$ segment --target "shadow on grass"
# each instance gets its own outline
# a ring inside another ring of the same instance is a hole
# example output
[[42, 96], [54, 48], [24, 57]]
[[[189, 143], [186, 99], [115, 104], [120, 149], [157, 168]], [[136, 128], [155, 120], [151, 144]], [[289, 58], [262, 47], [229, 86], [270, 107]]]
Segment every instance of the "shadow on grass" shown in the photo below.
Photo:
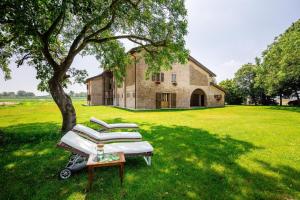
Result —
[[0, 128], [0, 135], [2, 135], [2, 142], [6, 144], [13, 144], [32, 143], [36, 143], [53, 139], [58, 139], [61, 135], [60, 128], [58, 124], [56, 123], [30, 123], [28, 124], [19, 124], [3, 128]]
[[290, 106], [273, 106], [268, 108], [269, 109], [276, 110], [280, 110], [294, 112], [300, 113], [300, 105], [299, 107], [295, 107], [294, 105], [294, 107]]
[[[69, 153], [61, 149], [54, 147], [60, 138], [59, 127], [54, 123], [37, 123], [35, 124], [22, 124], [3, 128], [4, 141], [0, 152], [1, 180], [2, 191], [0, 195], [0, 199], [137, 199], [291, 199], [298, 191], [300, 171], [287, 166], [271, 166], [267, 163], [255, 161], [271, 172], [280, 172], [280, 179], [268, 175], [250, 171], [238, 164], [237, 160], [242, 156], [259, 148], [250, 143], [227, 137], [221, 137], [202, 129], [196, 129], [184, 126], [161, 126], [153, 124], [143, 124], [151, 129], [145, 132], [142, 125], [140, 130], [145, 140], [149, 141], [154, 147], [153, 163], [151, 167], [147, 167], [141, 158], [127, 158], [125, 170], [125, 185], [121, 187], [119, 181], [117, 168], [105, 168], [96, 170], [96, 175], [92, 190], [88, 193], [84, 192], [87, 184], [87, 174], [85, 170], [78, 173], [68, 180], [64, 181], [57, 180], [57, 173], [66, 163]], [[116, 121], [122, 122], [121, 118]], [[289, 187], [292, 182], [293, 187]]]
[[182, 111], [199, 110], [214, 109], [225, 108], [223, 107], [202, 107], [186, 108], [174, 108], [158, 109], [131, 109], [119, 107], [113, 106], [112, 107], [117, 109], [120, 110], [132, 112], [175, 112]]

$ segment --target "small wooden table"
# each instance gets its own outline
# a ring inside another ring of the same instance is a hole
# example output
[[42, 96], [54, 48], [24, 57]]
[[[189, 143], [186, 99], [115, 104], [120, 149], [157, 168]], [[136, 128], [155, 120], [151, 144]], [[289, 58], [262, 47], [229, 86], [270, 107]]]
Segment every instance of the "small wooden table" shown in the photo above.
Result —
[[95, 161], [95, 159], [96, 155], [90, 155], [87, 163], [88, 171], [88, 186], [87, 190], [90, 190], [92, 185], [94, 174], [94, 170], [95, 168], [104, 167], [119, 166], [119, 173], [121, 184], [121, 185], [123, 184], [124, 168], [125, 161], [125, 157], [123, 152], [119, 152], [115, 154], [118, 154], [119, 156], [119, 160], [111, 161], [101, 161], [99, 162]]

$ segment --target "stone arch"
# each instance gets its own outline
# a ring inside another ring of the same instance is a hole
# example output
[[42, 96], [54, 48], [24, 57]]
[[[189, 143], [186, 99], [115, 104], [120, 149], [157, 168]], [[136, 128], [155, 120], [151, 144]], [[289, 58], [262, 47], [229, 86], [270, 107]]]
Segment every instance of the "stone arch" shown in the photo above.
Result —
[[207, 105], [207, 96], [203, 90], [198, 88], [199, 89], [196, 89], [192, 92], [190, 100], [190, 107], [206, 107]]

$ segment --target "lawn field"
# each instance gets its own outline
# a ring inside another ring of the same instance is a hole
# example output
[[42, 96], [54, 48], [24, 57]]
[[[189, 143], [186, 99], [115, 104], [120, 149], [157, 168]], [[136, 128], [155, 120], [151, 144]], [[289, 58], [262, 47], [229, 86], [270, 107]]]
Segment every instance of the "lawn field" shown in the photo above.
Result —
[[109, 122], [134, 122], [141, 125], [140, 131], [144, 139], [150, 142], [155, 149], [151, 167], [146, 166], [142, 158], [130, 158], [126, 160], [124, 186], [120, 186], [117, 168], [97, 169], [92, 190], [88, 193], [84, 191], [87, 185], [87, 173], [85, 169], [65, 181], [58, 180], [58, 171], [64, 167], [70, 153], [55, 146], [61, 137], [60, 128], [61, 118], [58, 108], [51, 100], [25, 100], [16, 105], [0, 106], [0, 199], [135, 199], [264, 199], [300, 199], [300, 108], [248, 106], [230, 106], [223, 108], [217, 108], [186, 110], [144, 111], [135, 112], [111, 107], [96, 106], [88, 107], [83, 105], [83, 101], [75, 101], [78, 122], [90, 126], [89, 118], [93, 116]]

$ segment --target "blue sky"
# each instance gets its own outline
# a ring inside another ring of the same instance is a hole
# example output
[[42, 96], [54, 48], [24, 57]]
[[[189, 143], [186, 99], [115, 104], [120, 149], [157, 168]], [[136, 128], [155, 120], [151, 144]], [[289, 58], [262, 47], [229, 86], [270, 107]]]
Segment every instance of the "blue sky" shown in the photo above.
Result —
[[[189, 23], [188, 30], [188, 34], [186, 38], [186, 45], [192, 56], [217, 74], [217, 80], [218, 82], [227, 78], [232, 78], [236, 70], [244, 63], [253, 62], [256, 56], [260, 56], [262, 51], [265, 50], [268, 44], [272, 43], [273, 39], [289, 27], [295, 21], [300, 18], [300, 0], [189, 0], [185, 2], [188, 10], [188, 19]], [[34, 68], [25, 65], [17, 69], [13, 61], [10, 66], [12, 70], [12, 80], [4, 81], [2, 72], [0, 72], [0, 92], [23, 90], [35, 92], [37, 94], [44, 94], [37, 91], [38, 80], [35, 79], [35, 72]], [[90, 76], [98, 74], [102, 71], [98, 63], [94, 57], [84, 57], [78, 56], [72, 66], [87, 70]], [[69, 90], [80, 91], [85, 91], [86, 86], [77, 84], [69, 87]]]

